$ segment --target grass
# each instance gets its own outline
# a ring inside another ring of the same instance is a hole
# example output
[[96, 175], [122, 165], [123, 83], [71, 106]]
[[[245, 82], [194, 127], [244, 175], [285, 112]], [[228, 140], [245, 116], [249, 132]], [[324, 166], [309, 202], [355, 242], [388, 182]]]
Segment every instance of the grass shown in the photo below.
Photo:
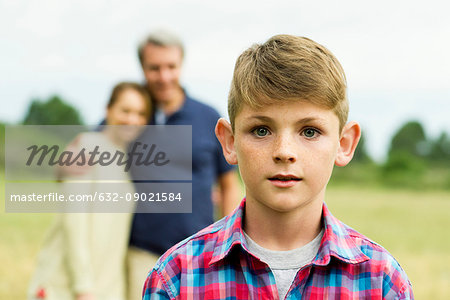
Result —
[[[384, 189], [380, 188], [346, 187], [333, 185], [328, 191], [326, 201], [332, 213], [346, 223], [387, 248], [397, 259], [408, 274], [413, 285], [416, 299], [449, 299], [450, 291], [450, 239], [447, 231], [450, 226], [450, 191], [415, 191]], [[0, 217], [0, 279], [0, 299], [25, 299], [28, 283], [34, 267], [36, 257], [45, 234], [53, 218], [53, 214], [19, 214], [5, 213], [3, 208]], [[0, 187], [0, 203], [4, 208], [4, 188], [3, 183]]]
[[0, 299], [26, 299], [26, 293], [29, 281], [34, 268], [36, 257], [44, 237], [45, 233], [51, 222], [53, 217], [51, 214], [5, 214], [3, 208], [0, 217], [0, 278], [3, 278], [0, 282]]
[[449, 299], [450, 293], [450, 241], [448, 231], [450, 227], [450, 192], [446, 191], [411, 191], [355, 188], [343, 187], [335, 187], [329, 189], [326, 202], [333, 214], [344, 222], [383, 246], [396, 258], [408, 275], [413, 285], [413, 289], [417, 299]]

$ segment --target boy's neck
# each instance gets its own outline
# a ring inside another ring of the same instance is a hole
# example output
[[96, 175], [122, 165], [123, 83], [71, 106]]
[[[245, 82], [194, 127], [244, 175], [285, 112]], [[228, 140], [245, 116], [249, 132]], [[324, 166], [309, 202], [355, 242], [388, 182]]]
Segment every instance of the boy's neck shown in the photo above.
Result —
[[321, 221], [322, 213], [323, 200], [315, 200], [307, 205], [296, 210], [284, 213], [275, 211], [247, 198], [243, 228], [247, 235], [259, 245], [267, 249], [279, 251], [286, 251], [302, 247], [314, 239], [320, 232], [323, 226]]

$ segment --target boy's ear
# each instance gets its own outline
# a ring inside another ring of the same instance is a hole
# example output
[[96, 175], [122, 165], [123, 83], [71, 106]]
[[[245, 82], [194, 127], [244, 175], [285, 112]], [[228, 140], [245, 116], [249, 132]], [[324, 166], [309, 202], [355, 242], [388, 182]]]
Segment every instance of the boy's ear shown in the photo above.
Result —
[[234, 137], [231, 125], [228, 121], [223, 118], [220, 118], [217, 123], [215, 129], [215, 133], [222, 147], [224, 156], [226, 160], [229, 164], [236, 165], [237, 163], [237, 158], [234, 145]]
[[359, 124], [355, 122], [348, 122], [342, 130], [337, 153], [335, 161], [335, 165], [340, 166], [344, 166], [348, 164], [351, 160], [354, 154], [357, 145], [361, 135], [361, 130]]

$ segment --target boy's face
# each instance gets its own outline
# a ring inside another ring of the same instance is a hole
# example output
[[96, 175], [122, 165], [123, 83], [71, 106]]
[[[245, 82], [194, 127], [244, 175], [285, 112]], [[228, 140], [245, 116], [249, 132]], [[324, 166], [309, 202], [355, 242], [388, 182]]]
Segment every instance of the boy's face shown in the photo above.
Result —
[[[345, 165], [351, 158], [342, 160], [343, 151], [342, 140], [339, 130], [339, 120], [333, 111], [302, 101], [288, 102], [284, 101], [265, 106], [259, 109], [254, 109], [245, 105], [235, 118], [235, 130], [229, 139], [229, 150], [223, 149], [229, 163], [238, 163], [242, 178], [245, 184], [247, 200], [275, 211], [282, 212], [289, 212], [323, 200], [326, 185], [331, 175], [334, 164]], [[357, 129], [353, 134], [353, 140], [359, 138], [359, 127], [356, 123]], [[352, 155], [356, 144], [350, 150]], [[344, 127], [343, 132], [349, 129]]]

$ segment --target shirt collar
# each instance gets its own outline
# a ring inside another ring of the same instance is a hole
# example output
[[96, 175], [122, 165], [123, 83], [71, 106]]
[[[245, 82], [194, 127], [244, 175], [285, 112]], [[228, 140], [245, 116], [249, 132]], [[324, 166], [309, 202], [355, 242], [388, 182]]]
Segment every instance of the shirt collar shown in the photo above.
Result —
[[192, 102], [192, 101], [186, 90], [187, 89], [182, 88], [184, 95], [184, 97], [182, 105], [179, 109], [169, 116], [167, 117], [169, 118], [177, 114], [181, 113], [185, 113], [190, 110]]
[[165, 116], [164, 123], [165, 124], [158, 124], [158, 122], [156, 122], [156, 115], [158, 110], [154, 110], [153, 113], [150, 123], [150, 125], [162, 125], [167, 124], [168, 120], [169, 120], [175, 117], [180, 114], [182, 115], [194, 110], [195, 109], [192, 109], [193, 100], [192, 99], [187, 92], [185, 88], [182, 88], [184, 95], [184, 97], [182, 105], [179, 109], [168, 116]]
[[[359, 235], [352, 229], [341, 222], [332, 215], [324, 202], [323, 206], [322, 217], [325, 230], [316, 258], [311, 262], [315, 265], [323, 266], [329, 264], [332, 256], [346, 263], [354, 264], [363, 262], [369, 259], [360, 249], [355, 243], [354, 237]], [[227, 257], [233, 247], [240, 245], [244, 251], [249, 252], [246, 243], [242, 227], [243, 218], [245, 210], [245, 197], [239, 207], [235, 210], [233, 214], [225, 218], [218, 233], [217, 239], [213, 254], [210, 261], [210, 265], [215, 263]]]
[[221, 260], [229, 254], [231, 249], [236, 245], [241, 245], [248, 252], [244, 235], [243, 234], [242, 225], [243, 217], [245, 209], [245, 197], [239, 206], [233, 214], [225, 218], [221, 230], [218, 231], [217, 238], [214, 250], [212, 257], [210, 261], [210, 265], [215, 263]]
[[332, 256], [346, 263], [355, 264], [369, 260], [369, 258], [362, 252], [360, 248], [355, 242], [355, 237], [361, 237], [361, 235], [334, 217], [328, 209], [325, 203], [323, 203], [322, 218], [325, 230], [318, 253], [313, 262], [316, 265], [327, 265], [330, 261]]

